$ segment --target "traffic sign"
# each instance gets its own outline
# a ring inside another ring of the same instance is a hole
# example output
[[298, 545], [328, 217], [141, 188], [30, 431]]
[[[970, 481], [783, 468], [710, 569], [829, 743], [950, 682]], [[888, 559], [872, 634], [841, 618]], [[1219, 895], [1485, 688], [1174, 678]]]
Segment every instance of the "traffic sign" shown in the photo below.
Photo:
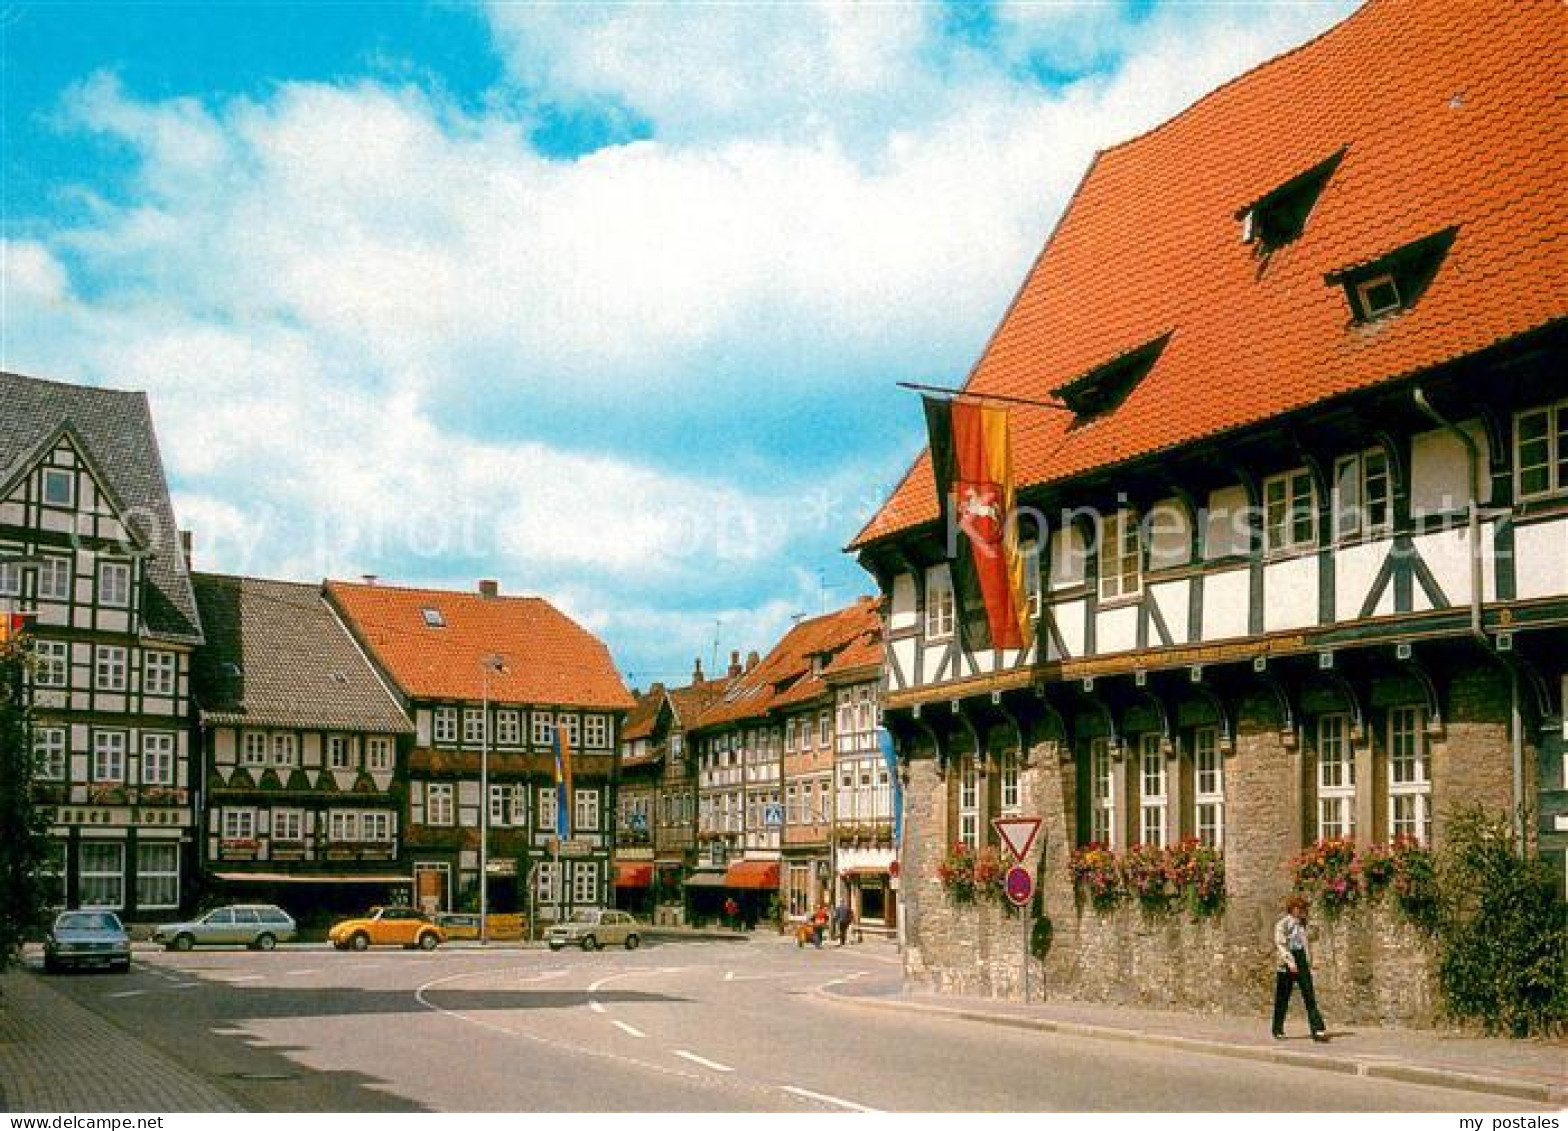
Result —
[[769, 827], [781, 827], [784, 823], [784, 808], [782, 804], [776, 803], [766, 803], [763, 808], [764, 826]]
[[891, 878], [897, 878], [900, 873], [900, 865], [898, 860], [892, 860], [888, 866], [888, 873]]
[[1034, 890], [1034, 883], [1030, 872], [1023, 867], [1015, 865], [1005, 874], [1004, 885], [1005, 893], [1009, 901], [1016, 906], [1023, 907], [1031, 900]]
[[1007, 848], [1017, 862], [1021, 862], [1025, 859], [1038, 833], [1043, 820], [1038, 817], [997, 817], [992, 820], [992, 824], [1002, 842]]

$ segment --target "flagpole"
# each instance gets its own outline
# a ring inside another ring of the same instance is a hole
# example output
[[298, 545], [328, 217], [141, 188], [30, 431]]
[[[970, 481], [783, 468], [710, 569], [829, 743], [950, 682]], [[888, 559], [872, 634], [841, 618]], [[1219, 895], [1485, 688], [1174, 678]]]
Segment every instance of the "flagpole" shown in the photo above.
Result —
[[971, 392], [963, 389], [900, 381], [896, 383], [897, 387], [924, 393], [932, 393], [957, 398], [978, 400], [1068, 412], [1074, 411], [1069, 406], [1057, 399], [1035, 399], [995, 394]]

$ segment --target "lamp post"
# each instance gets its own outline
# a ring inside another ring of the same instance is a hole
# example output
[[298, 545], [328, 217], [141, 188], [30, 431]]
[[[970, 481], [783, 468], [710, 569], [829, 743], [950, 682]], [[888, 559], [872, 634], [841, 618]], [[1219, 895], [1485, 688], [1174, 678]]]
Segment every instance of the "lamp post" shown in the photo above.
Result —
[[481, 661], [482, 683], [482, 733], [480, 781], [479, 910], [479, 940], [482, 945], [488, 945], [488, 841], [490, 804], [488, 767], [491, 733], [489, 681], [492, 672], [505, 672], [504, 658], [498, 654], [490, 654]]

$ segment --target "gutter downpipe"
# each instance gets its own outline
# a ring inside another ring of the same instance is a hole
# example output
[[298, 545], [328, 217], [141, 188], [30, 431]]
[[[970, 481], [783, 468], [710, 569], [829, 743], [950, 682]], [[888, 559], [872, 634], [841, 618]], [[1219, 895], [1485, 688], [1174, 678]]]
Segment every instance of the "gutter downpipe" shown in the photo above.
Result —
[[[1471, 561], [1470, 610], [1470, 632], [1485, 653], [1495, 656], [1495, 651], [1483, 628], [1482, 607], [1483, 567], [1480, 542], [1479, 477], [1480, 452], [1475, 440], [1465, 431], [1443, 416], [1433, 407], [1420, 387], [1413, 389], [1413, 399], [1418, 410], [1459, 440], [1467, 450], [1468, 491], [1467, 526]], [[1518, 672], [1512, 664], [1505, 664], [1509, 674], [1510, 692], [1510, 732], [1513, 811], [1512, 820], [1516, 849], [1522, 856], [1525, 851], [1523, 821], [1523, 726]]]

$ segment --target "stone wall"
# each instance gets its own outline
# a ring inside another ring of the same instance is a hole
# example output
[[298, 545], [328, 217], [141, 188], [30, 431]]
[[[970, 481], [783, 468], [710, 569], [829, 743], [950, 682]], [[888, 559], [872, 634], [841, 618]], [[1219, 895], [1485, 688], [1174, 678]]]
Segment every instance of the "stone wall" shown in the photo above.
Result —
[[[1273, 987], [1272, 929], [1290, 889], [1288, 862], [1313, 837], [1312, 767], [1304, 730], [1284, 728], [1276, 699], [1256, 689], [1237, 694], [1235, 746], [1225, 755], [1227, 904], [1221, 914], [1195, 923], [1184, 909], [1152, 916], [1130, 903], [1103, 914], [1078, 901], [1067, 868], [1067, 851], [1078, 842], [1077, 759], [1066, 744], [1035, 734], [1023, 774], [1023, 811], [1045, 818], [1034, 860], [1040, 895], [1029, 913], [1049, 919], [1052, 942], [1044, 961], [1028, 960], [1031, 996], [1266, 1017]], [[910, 762], [902, 897], [908, 915], [906, 973], [913, 984], [955, 994], [1019, 998], [1024, 988], [1023, 915], [991, 903], [961, 904], [949, 899], [937, 875], [951, 838], [948, 780], [928, 747]], [[1329, 919], [1317, 913], [1310, 927], [1319, 996], [1329, 1023], [1428, 1025], [1436, 1024], [1435, 960], [1428, 941], [1389, 902], [1374, 902]], [[1456, 674], [1445, 695], [1444, 728], [1431, 734], [1434, 834], [1441, 843], [1442, 811], [1460, 800], [1503, 810], [1511, 801], [1507, 678], [1491, 667]], [[1365, 733], [1357, 742], [1358, 770], [1368, 781], [1384, 736], [1380, 703], [1370, 702]], [[1386, 840], [1385, 796], [1374, 784], [1357, 812], [1363, 841]]]

